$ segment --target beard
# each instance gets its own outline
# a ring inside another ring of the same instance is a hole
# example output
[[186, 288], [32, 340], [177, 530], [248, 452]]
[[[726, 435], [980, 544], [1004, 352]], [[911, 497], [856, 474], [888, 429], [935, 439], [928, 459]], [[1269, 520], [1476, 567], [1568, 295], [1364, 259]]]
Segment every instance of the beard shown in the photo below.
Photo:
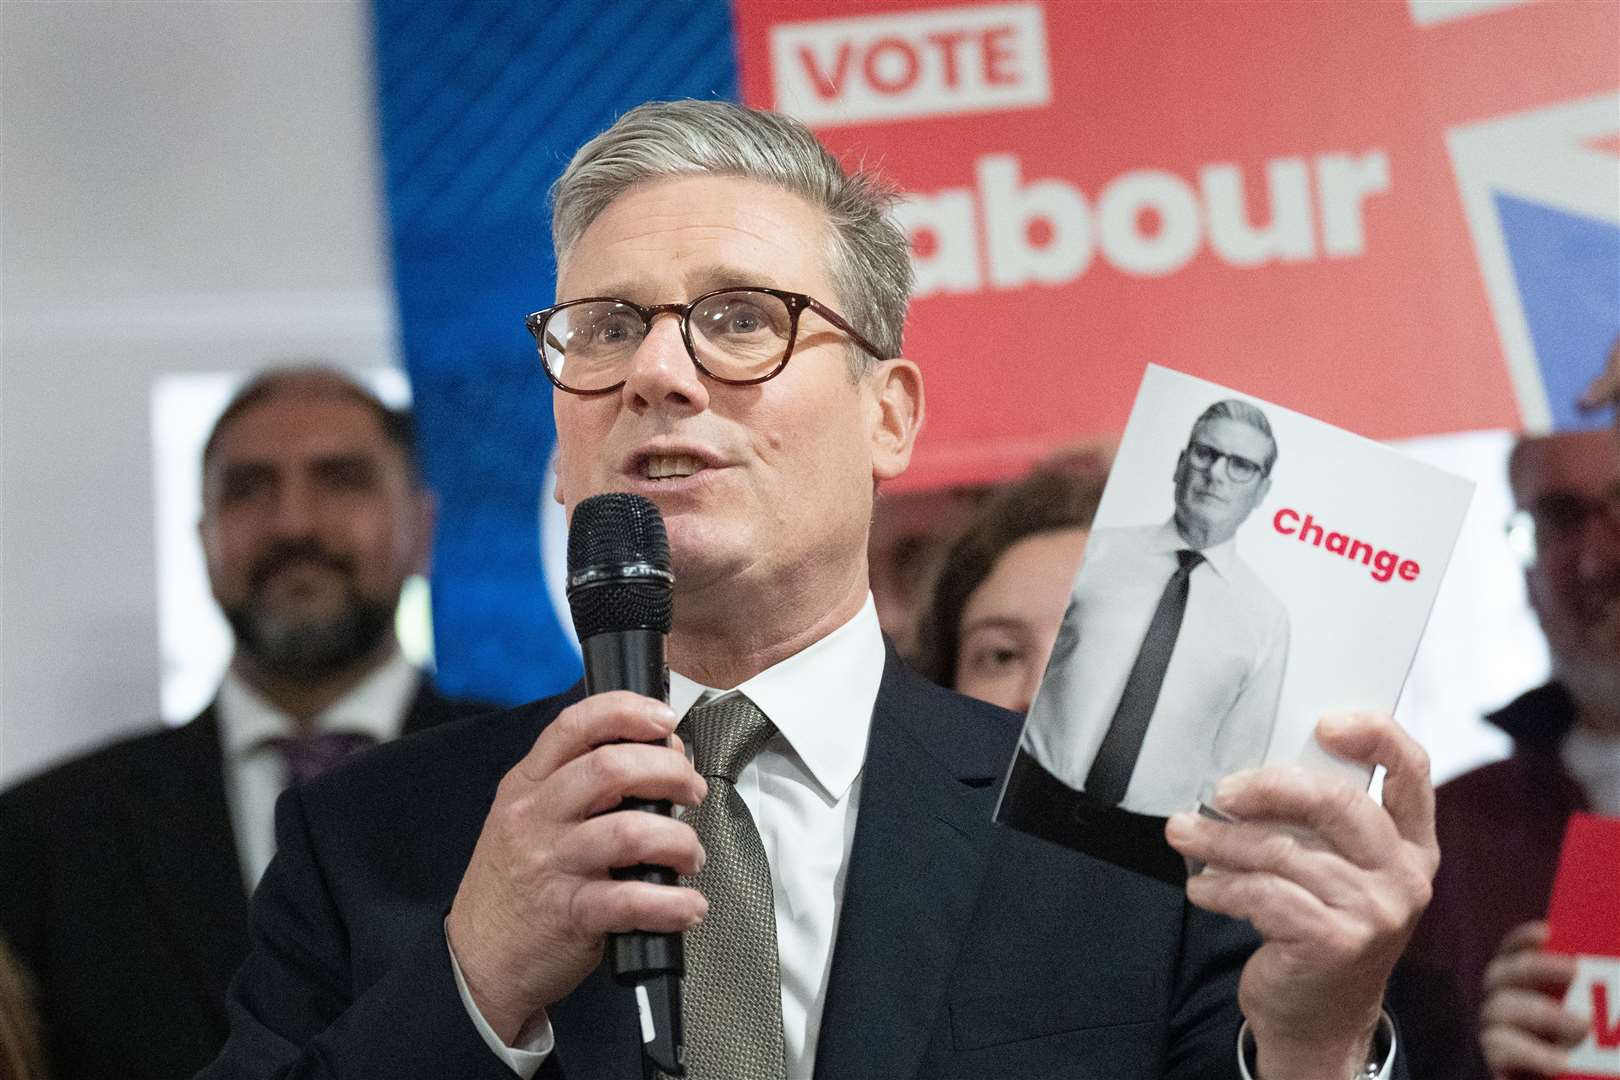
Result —
[[[313, 683], [338, 675], [372, 654], [391, 632], [398, 596], [386, 599], [365, 596], [358, 586], [352, 561], [325, 550], [314, 540], [280, 543], [265, 553], [251, 571], [249, 597], [245, 603], [223, 609], [239, 649], [267, 673], [295, 683]], [[287, 566], [306, 562], [319, 564], [341, 575], [345, 587], [338, 610], [329, 613], [285, 612], [265, 605], [265, 590], [271, 579]]]

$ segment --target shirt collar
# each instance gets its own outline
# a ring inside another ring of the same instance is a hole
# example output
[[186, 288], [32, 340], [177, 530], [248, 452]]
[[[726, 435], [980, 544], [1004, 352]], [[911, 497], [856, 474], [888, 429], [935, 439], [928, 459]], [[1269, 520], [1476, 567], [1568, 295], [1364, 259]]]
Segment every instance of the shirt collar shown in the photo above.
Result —
[[[1222, 577], [1229, 577], [1236, 557], [1235, 534], [1220, 544], [1198, 550], [1204, 558]], [[1189, 545], [1181, 536], [1172, 516], [1154, 535], [1151, 541], [1152, 551], [1168, 553], [1189, 549]]]
[[[861, 770], [886, 653], [871, 593], [853, 618], [820, 640], [735, 687], [768, 716], [827, 797], [841, 800]], [[670, 674], [671, 707], [682, 718], [703, 695], [721, 693], [672, 670]]]
[[[395, 646], [386, 660], [336, 701], [312, 719], [311, 726], [314, 731], [341, 730], [368, 734], [381, 743], [397, 736], [403, 727], [404, 716], [420, 685], [420, 674]], [[240, 756], [260, 748], [267, 739], [295, 735], [298, 726], [290, 715], [273, 704], [228, 667], [215, 702], [226, 756]]]

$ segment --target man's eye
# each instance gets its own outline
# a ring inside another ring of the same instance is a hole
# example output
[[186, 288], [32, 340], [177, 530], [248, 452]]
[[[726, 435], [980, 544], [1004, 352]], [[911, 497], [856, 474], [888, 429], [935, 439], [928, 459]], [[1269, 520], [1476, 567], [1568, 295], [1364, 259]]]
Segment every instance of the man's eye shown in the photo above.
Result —
[[272, 489], [273, 483], [271, 477], [255, 474], [227, 475], [220, 486], [220, 502], [224, 505], [237, 505], [248, 502], [263, 495]]

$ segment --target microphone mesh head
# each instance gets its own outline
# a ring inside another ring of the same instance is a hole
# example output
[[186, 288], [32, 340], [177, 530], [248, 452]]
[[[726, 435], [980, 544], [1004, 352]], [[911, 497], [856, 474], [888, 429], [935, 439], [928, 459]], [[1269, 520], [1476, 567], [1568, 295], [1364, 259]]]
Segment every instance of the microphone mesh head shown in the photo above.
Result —
[[567, 569], [570, 579], [585, 570], [599, 571], [601, 580], [568, 587], [567, 595], [577, 636], [581, 641], [601, 633], [641, 629], [668, 634], [672, 624], [672, 586], [667, 579], [616, 574], [625, 568], [646, 565], [668, 572], [670, 563], [667, 535], [657, 506], [644, 496], [628, 493], [609, 493], [589, 497], [576, 505], [571, 520], [568, 541]]

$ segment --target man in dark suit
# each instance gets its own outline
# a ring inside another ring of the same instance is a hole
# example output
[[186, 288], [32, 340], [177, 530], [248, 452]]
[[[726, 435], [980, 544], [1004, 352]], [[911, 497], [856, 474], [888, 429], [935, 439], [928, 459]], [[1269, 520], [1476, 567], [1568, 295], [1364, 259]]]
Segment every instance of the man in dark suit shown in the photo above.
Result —
[[129, 738], [36, 776], [0, 797], [0, 926], [37, 982], [53, 1075], [80, 1080], [178, 1077], [194, 1072], [215, 1056], [226, 1035], [225, 996], [229, 980], [249, 949], [247, 895], [272, 855], [272, 805], [283, 786], [348, 751], [472, 711], [445, 699], [403, 658], [393, 632], [393, 613], [405, 578], [426, 566], [433, 503], [416, 476], [411, 421], [341, 374], [320, 369], [283, 369], [255, 378], [222, 413], [204, 452], [204, 513], [199, 527], [212, 588], [234, 631], [236, 650], [215, 701], [190, 723]]
[[[1236, 1077], [1245, 1016], [1263, 1078], [1351, 1078], [1376, 1054], [1375, 1075], [1390, 1075], [1381, 990], [1434, 872], [1431, 795], [1423, 753], [1385, 717], [1344, 718], [1321, 736], [1342, 754], [1387, 764], [1386, 805], [1283, 769], [1236, 778], [1217, 800], [1233, 817], [1314, 825], [1322, 844], [1306, 846], [1262, 826], [1173, 818], [1171, 840], [1220, 870], [1181, 892], [989, 824], [995, 784], [1016, 746], [1017, 717], [923, 682], [884, 649], [868, 587], [865, 555], [874, 487], [904, 470], [923, 417], [921, 371], [899, 351], [910, 278], [907, 246], [870, 177], [849, 177], [801, 124], [715, 101], [643, 105], [580, 150], [553, 192], [559, 304], [528, 318], [556, 393], [558, 499], [571, 510], [592, 493], [629, 490], [653, 498], [666, 520], [676, 578], [670, 705], [622, 693], [559, 697], [388, 747], [280, 801], [277, 856], [255, 900], [255, 949], [233, 985], [231, 1040], [204, 1078], [637, 1076], [637, 1000], [598, 970], [609, 931], [685, 931], [687, 1074], [693, 1077]], [[682, 885], [614, 879], [614, 866], [673, 866]], [[616, 809], [629, 794], [689, 807], [679, 819]]]

